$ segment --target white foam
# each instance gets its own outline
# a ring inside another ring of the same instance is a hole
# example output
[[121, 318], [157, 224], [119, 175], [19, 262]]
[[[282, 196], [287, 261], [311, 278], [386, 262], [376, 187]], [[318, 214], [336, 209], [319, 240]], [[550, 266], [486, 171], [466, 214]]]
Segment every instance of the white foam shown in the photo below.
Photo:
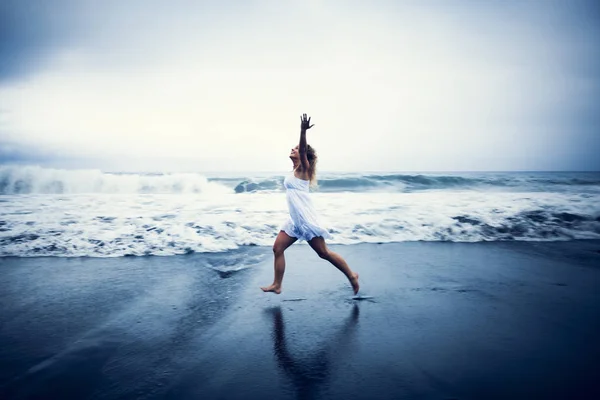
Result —
[[154, 175], [142, 174], [120, 174], [104, 173], [97, 169], [85, 170], [71, 170], [44, 168], [37, 166], [0, 166], [0, 194], [71, 194], [94, 193], [118, 194], [161, 193], [192, 194], [205, 194], [214, 196], [226, 193], [231, 193], [231, 189], [221, 184], [209, 181], [203, 175], [195, 173], [178, 173]]
[[[129, 255], [168, 255], [192, 252], [220, 252], [248, 245], [271, 246], [288, 213], [284, 193], [225, 193], [209, 197], [199, 194], [101, 194], [59, 194], [7, 195], [0, 197], [0, 256], [80, 256], [111, 257]], [[600, 239], [600, 202], [598, 196], [568, 193], [504, 193], [431, 191], [418, 193], [313, 193], [313, 199], [325, 227], [329, 228], [334, 238], [329, 243], [342, 244], [411, 241], [545, 240]], [[566, 222], [560, 219], [560, 213], [566, 213]], [[570, 223], [568, 215], [573, 215], [577, 218]], [[529, 217], [528, 212], [540, 213]]]

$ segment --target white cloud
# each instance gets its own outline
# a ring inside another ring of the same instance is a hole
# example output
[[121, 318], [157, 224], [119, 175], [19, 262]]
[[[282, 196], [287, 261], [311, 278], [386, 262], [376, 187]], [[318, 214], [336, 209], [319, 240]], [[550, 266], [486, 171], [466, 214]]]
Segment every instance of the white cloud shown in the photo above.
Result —
[[[138, 14], [131, 9], [104, 10], [102, 14], [115, 16], [104, 26], [88, 15], [95, 30], [86, 45], [70, 46], [58, 51], [40, 73], [0, 86], [0, 109], [6, 110], [0, 128], [3, 139], [61, 150], [70, 155], [120, 160], [122, 166], [125, 157], [152, 168], [151, 158], [166, 160], [160, 168], [176, 169], [178, 157], [184, 170], [195, 164], [202, 168], [275, 170], [289, 168], [288, 152], [298, 139], [298, 116], [302, 111], [311, 114], [316, 125], [308, 136], [321, 156], [320, 167], [327, 170], [384, 170], [520, 169], [553, 164], [561, 155], [561, 146], [568, 141], [568, 117], [556, 121], [552, 111], [576, 108], [598, 94], [597, 88], [561, 73], [564, 38], [554, 36], [555, 44], [548, 43], [547, 29], [517, 18], [508, 33], [502, 34], [502, 24], [486, 14], [489, 24], [480, 37], [473, 29], [484, 24], [463, 11], [464, 20], [430, 8], [407, 7], [385, 13], [380, 8], [353, 10], [313, 0], [300, 8], [273, 2], [241, 11], [194, 8], [168, 11], [148, 8]], [[532, 163], [531, 151], [541, 146], [551, 158]]]

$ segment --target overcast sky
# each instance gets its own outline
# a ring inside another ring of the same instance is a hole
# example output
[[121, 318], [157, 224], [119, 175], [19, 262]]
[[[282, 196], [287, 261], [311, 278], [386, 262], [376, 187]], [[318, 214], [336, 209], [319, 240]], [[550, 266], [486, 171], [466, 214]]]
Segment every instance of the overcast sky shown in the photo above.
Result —
[[289, 152], [299, 139], [299, 114], [307, 112], [316, 126], [308, 132], [308, 141], [317, 149], [321, 171], [600, 170], [600, 7], [596, 1], [341, 1], [123, 1], [3, 0], [0, 4], [0, 162], [70, 168], [99, 168], [106, 171], [274, 171], [290, 169]]

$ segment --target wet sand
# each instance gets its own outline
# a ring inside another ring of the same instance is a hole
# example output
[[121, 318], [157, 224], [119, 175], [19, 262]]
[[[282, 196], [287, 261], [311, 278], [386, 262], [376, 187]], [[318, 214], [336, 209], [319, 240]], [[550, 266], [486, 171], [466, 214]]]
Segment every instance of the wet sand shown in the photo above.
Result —
[[294, 245], [286, 252], [287, 266], [282, 295], [265, 294], [258, 288], [272, 281], [272, 256], [270, 248], [252, 247], [226, 254], [196, 254], [169, 257], [75, 258], [0, 258], [0, 398], [62, 398], [118, 399], [125, 398], [239, 399], [267, 398], [288, 399], [463, 399], [600, 398], [600, 279], [600, 241], [549, 242], [520, 242], [468, 243], [426, 242], [333, 246], [360, 275], [362, 300], [353, 300], [350, 286], [341, 273], [320, 258], [306, 245]]

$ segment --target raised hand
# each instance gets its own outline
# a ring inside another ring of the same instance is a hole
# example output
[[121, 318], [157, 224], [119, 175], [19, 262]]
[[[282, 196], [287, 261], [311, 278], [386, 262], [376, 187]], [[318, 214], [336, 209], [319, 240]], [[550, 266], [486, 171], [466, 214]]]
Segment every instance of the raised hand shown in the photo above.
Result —
[[301, 130], [307, 130], [313, 127], [314, 125], [313, 123], [311, 126], [310, 121], [311, 118], [309, 116], [307, 120], [307, 114], [304, 114], [300, 117], [301, 121]]

